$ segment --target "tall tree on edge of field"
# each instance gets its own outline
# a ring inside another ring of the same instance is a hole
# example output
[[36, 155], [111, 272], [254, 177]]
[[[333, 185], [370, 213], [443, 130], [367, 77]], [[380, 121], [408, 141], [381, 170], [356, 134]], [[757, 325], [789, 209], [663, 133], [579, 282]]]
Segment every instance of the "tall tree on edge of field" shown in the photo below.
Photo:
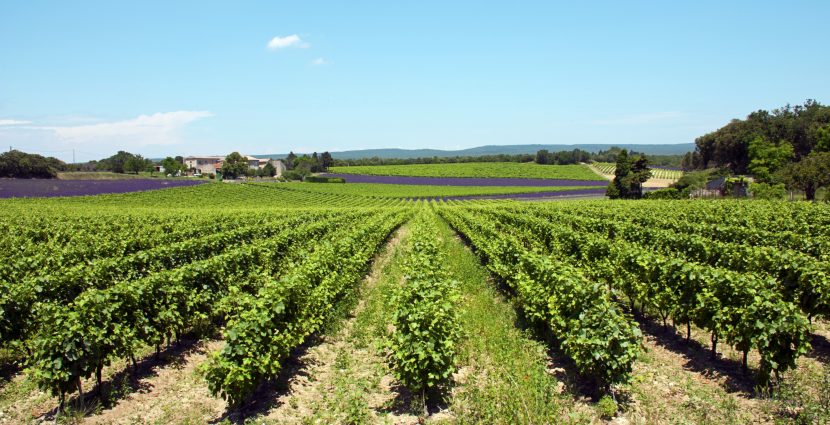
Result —
[[132, 155], [125, 160], [123, 166], [123, 171], [129, 173], [133, 173], [138, 174], [145, 169], [145, 162], [143, 158], [139, 155]]
[[295, 164], [297, 157], [293, 152], [294, 151], [290, 151], [285, 160], [285, 165], [287, 170], [293, 170], [296, 164]]
[[816, 192], [820, 187], [830, 186], [830, 152], [814, 152], [809, 155], [798, 162], [789, 164], [788, 166], [781, 170], [780, 174], [788, 187], [792, 189], [804, 190], [806, 200], [814, 201]]
[[645, 156], [629, 157], [627, 150], [622, 149], [616, 158], [615, 178], [607, 188], [606, 195], [612, 199], [640, 199], [642, 196], [642, 184], [651, 177], [651, 171], [648, 165], [648, 161]]
[[247, 160], [238, 152], [231, 152], [225, 159], [222, 165], [222, 177], [229, 179], [234, 179], [240, 176], [245, 176], [248, 168]]
[[334, 162], [334, 161], [331, 154], [327, 151], [326, 151], [321, 154], [320, 159], [320, 167], [321, 165], [323, 171], [328, 171], [328, 168], [332, 166]]

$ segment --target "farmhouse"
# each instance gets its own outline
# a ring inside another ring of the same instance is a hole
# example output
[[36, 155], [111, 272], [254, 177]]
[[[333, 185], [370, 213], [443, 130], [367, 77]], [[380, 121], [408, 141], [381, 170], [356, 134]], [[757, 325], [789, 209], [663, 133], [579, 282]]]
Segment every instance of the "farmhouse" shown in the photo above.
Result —
[[188, 170], [192, 170], [196, 174], [215, 174], [218, 169], [221, 169], [221, 164], [225, 157], [217, 156], [189, 156], [184, 158], [184, 163]]
[[[220, 171], [225, 157], [221, 156], [189, 156], [184, 158], [184, 162], [188, 169], [197, 174], [214, 174], [218, 171]], [[249, 168], [254, 169], [260, 169], [269, 163], [276, 169], [276, 176], [280, 176], [286, 169], [284, 164], [281, 160], [275, 159], [263, 159], [248, 155], [245, 156]]]

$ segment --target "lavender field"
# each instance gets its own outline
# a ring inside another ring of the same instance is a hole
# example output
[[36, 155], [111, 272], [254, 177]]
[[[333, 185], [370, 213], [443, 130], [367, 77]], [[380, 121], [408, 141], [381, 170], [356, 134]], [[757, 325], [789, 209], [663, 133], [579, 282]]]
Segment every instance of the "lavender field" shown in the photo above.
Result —
[[206, 181], [194, 180], [160, 180], [144, 179], [122, 180], [68, 180], [46, 179], [0, 179], [0, 198], [39, 197], [81, 196], [92, 195], [122, 193], [153, 190], [176, 187], [192, 186], [204, 183]]

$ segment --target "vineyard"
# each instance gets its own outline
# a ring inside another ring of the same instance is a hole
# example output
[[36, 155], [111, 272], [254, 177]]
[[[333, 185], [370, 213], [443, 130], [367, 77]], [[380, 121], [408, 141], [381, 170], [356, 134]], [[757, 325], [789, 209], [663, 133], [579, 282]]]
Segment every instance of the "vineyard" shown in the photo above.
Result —
[[343, 166], [330, 168], [331, 173], [374, 175], [399, 176], [434, 177], [487, 178], [526, 178], [578, 180], [594, 181], [598, 177], [584, 165], [541, 165], [534, 163], [497, 162], [499, 163], [458, 163], [436, 164], [389, 165], [369, 166]]
[[[656, 167], [652, 167], [651, 170], [652, 174], [652, 178], [659, 179], [678, 180], [683, 176], [683, 172], [680, 170]], [[616, 164], [612, 163], [594, 163], [593, 166], [603, 174], [608, 175], [614, 175], [616, 168]]]
[[571, 201], [528, 203], [509, 201], [428, 201], [396, 187], [377, 193], [334, 185], [207, 184], [159, 191], [88, 197], [1, 201], [0, 324], [0, 422], [61, 421], [99, 423], [199, 423], [215, 421], [281, 423], [416, 423], [423, 420], [456, 423], [598, 423], [613, 421], [682, 423], [821, 422], [830, 419], [830, 253], [830, 208], [822, 204], [751, 201]]

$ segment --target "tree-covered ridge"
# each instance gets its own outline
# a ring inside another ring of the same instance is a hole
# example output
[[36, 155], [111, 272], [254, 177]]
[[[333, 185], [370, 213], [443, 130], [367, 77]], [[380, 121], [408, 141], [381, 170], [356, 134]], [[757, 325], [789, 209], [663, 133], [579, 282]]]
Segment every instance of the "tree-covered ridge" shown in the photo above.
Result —
[[830, 151], [830, 106], [826, 106], [814, 100], [808, 100], [802, 105], [788, 105], [771, 111], [759, 110], [750, 114], [744, 119], [735, 119], [720, 129], [699, 137], [695, 140], [696, 152], [687, 154], [683, 162], [685, 168], [729, 167], [734, 173], [746, 173], [751, 171], [754, 153], [759, 152], [760, 145], [766, 144], [785, 151], [791, 150], [791, 156], [784, 152], [780, 155], [796, 161], [815, 151]]

